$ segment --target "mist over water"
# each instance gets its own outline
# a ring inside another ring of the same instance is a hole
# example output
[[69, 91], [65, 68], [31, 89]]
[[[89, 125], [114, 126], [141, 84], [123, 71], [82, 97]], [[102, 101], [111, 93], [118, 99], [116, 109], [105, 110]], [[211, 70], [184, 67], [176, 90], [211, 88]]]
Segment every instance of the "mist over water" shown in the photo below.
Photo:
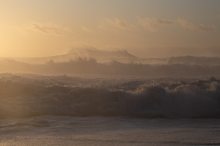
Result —
[[148, 79], [157, 78], [205, 78], [213, 76], [220, 77], [220, 57], [204, 57], [188, 56], [184, 56], [165, 58], [141, 58], [132, 54], [126, 50], [122, 51], [107, 51], [95, 49], [83, 49], [80, 51], [73, 50], [64, 54], [53, 56], [34, 58], [4, 58], [0, 59], [0, 73], [6, 73], [4, 72], [15, 73], [40, 74], [43, 75], [67, 75], [71, 76], [76, 75], [80, 75], [85, 77], [90, 76], [103, 76], [107, 77], [110, 76], [114, 77], [118, 76], [120, 77], [131, 76], [139, 78], [150, 78]]
[[219, 123], [220, 113], [220, 82], [219, 78], [220, 68], [219, 58], [215, 57], [195, 57], [189, 56], [166, 58], [139, 58], [126, 51], [102, 51], [101, 50], [85, 50], [81, 53], [72, 51], [66, 54], [62, 55], [40, 58], [28, 58], [0, 59], [0, 100], [0, 146], [8, 146], [15, 145], [24, 146], [53, 145], [57, 146], [64, 145], [94, 146], [103, 145], [111, 146], [115, 145], [138, 146], [148, 145], [171, 146], [220, 145], [219, 132], [220, 127]]
[[220, 0], [74, 0], [0, 0], [0, 139], [0, 146], [209, 146], [213, 145], [220, 146], [220, 14]]

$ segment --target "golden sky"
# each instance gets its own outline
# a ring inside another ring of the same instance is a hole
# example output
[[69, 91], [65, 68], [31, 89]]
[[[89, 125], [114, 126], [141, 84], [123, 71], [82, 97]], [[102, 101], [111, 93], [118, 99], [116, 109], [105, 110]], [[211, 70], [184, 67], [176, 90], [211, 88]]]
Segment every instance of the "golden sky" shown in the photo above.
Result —
[[1, 20], [0, 27], [0, 57], [13, 57], [18, 56], [22, 57], [45, 56], [60, 54], [72, 49], [86, 48], [90, 47], [109, 50], [125, 49], [137, 55], [144, 57], [160, 57], [184, 55], [220, 56], [220, 8], [220, 0], [140, 0], [0, 0], [0, 16]]

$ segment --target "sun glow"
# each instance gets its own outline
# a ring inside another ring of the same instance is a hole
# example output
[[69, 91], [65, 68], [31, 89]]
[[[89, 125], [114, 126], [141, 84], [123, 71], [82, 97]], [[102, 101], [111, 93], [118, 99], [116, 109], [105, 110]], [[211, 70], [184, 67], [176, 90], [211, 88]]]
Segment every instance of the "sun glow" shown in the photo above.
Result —
[[[157, 57], [183, 55], [220, 55], [220, 51], [218, 51], [219, 43], [219, 26], [220, 22], [219, 15], [218, 2], [209, 3], [208, 1], [202, 2], [198, 5], [194, 2], [190, 2], [192, 7], [188, 8], [189, 2], [168, 0], [169, 5], [164, 5], [163, 1], [140, 0], [136, 1], [114, 0], [110, 2], [106, 1], [94, 0], [93, 5], [89, 2], [85, 0], [81, 1], [77, 0], [72, 1], [68, 0], [61, 1], [55, 0], [52, 5], [49, 0], [43, 1], [27, 0], [1, 1], [0, 12], [1, 21], [0, 26], [0, 57], [29, 56], [47, 56], [62, 53], [72, 48], [88, 46], [104, 49], [125, 49], [131, 51], [140, 56], [149, 57]], [[202, 14], [198, 15], [194, 10], [202, 10], [205, 9], [208, 11], [201, 11]], [[163, 8], [167, 9], [165, 14]], [[210, 7], [204, 7], [208, 4]], [[174, 10], [169, 8], [177, 8]]]

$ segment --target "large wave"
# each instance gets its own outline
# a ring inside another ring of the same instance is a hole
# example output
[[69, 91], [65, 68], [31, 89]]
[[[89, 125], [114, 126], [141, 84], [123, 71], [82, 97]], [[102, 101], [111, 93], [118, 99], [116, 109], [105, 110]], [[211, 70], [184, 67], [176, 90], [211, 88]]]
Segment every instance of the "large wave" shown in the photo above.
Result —
[[124, 116], [133, 117], [156, 118], [220, 118], [220, 81], [214, 78], [207, 80], [184, 80], [180, 81], [176, 80], [168, 80], [164, 81], [158, 80], [154, 81], [146, 80], [135, 80], [129, 81], [125, 80], [121, 81], [111, 80], [97, 80], [62, 77], [55, 77], [51, 78], [47, 77], [41, 77], [27, 78], [14, 76], [0, 78], [0, 117], [25, 117], [30, 116], [53, 115], [76, 116]]

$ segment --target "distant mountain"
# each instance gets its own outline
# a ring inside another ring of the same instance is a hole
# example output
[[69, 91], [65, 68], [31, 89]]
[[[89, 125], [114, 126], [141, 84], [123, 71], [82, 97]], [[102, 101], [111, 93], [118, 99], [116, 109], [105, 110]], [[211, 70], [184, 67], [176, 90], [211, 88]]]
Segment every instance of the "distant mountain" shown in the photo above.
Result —
[[220, 65], [213, 66], [205, 65], [197, 65], [175, 64], [136, 64], [132, 63], [130, 64], [126, 63], [114, 62], [106, 64], [97, 62], [93, 59], [83, 60], [85, 59], [78, 59], [80, 60], [65, 62], [55, 62], [51, 61], [47, 63], [41, 64], [32, 64], [24, 63], [16, 61], [0, 61], [0, 73], [25, 73], [49, 75], [72, 75], [95, 76], [99, 77], [102, 76], [109, 76], [114, 77], [118, 76], [122, 77], [131, 76], [135, 77], [156, 78], [164, 78], [169, 77], [176, 78], [185, 77], [183, 78], [194, 77], [198, 78], [203, 77], [215, 77], [220, 78]]
[[28, 58], [16, 58], [13, 60], [30, 63], [44, 63], [52, 61], [55, 62], [67, 62], [72, 60], [85, 59], [95, 59], [97, 62], [102, 63], [106, 63], [114, 61], [125, 63], [140, 62], [140, 59], [136, 56], [132, 54], [125, 50], [114, 51], [110, 51], [102, 50], [92, 48], [88, 48], [86, 49], [73, 49], [66, 53], [61, 55], [51, 56], [46, 57]]
[[87, 58], [87, 59], [91, 58], [95, 59], [99, 62], [108, 62], [113, 61], [124, 62], [124, 63], [136, 61], [139, 60], [137, 59], [139, 58], [125, 50], [114, 51], [110, 51], [94, 49], [72, 49], [67, 55], [66, 53], [66, 57], [69, 56], [73, 56], [77, 58]]
[[168, 60], [168, 64], [179, 64], [194, 65], [220, 65], [220, 57], [203, 57], [187, 56], [184, 56], [180, 57], [173, 57]]
[[220, 65], [220, 57], [208, 57], [186, 56], [182, 56], [166, 58], [140, 58], [136, 56], [125, 50], [117, 50], [113, 51], [103, 50], [92, 48], [86, 48], [82, 49], [73, 49], [68, 52], [64, 54], [54, 56], [29, 58], [0, 58], [0, 62], [16, 61], [31, 64], [43, 64], [51, 62], [59, 63], [66, 62], [81, 60], [89, 60], [93, 59], [94, 60], [98, 63], [108, 63], [115, 62], [131, 64], [134, 63], [139, 64], [160, 65], [194, 65], [211, 66]]

